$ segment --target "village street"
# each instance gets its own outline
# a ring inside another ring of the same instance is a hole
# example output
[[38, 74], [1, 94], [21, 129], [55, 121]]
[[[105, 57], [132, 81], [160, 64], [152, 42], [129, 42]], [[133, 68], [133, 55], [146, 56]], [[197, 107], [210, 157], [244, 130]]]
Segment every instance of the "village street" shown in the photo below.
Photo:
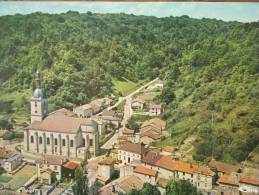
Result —
[[119, 98], [118, 102], [114, 105], [108, 108], [109, 109], [115, 108], [117, 106], [122, 102], [125, 100], [126, 100], [124, 108], [124, 114], [123, 119], [121, 123], [121, 127], [118, 132], [117, 132], [100, 148], [105, 149], [111, 149], [114, 144], [117, 140], [120, 134], [121, 135], [122, 135], [122, 131], [126, 124], [129, 118], [132, 116], [133, 112], [132, 108], [131, 107], [132, 98], [133, 96], [149, 86], [158, 80], [158, 78], [155, 78], [155, 79], [147, 83], [136, 90], [125, 97], [123, 97]]

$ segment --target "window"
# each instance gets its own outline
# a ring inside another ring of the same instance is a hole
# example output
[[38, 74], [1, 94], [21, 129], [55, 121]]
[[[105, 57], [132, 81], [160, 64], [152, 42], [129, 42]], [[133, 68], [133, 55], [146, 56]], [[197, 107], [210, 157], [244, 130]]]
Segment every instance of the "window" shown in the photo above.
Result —
[[73, 147], [73, 140], [70, 140], [70, 147]]
[[55, 170], [57, 170], [57, 166], [55, 164], [54, 169]]
[[191, 178], [193, 178], [193, 174], [191, 174]]
[[62, 146], [66, 146], [66, 142], [64, 138], [62, 141]]
[[37, 107], [37, 102], [35, 102], [35, 107]]
[[42, 137], [39, 137], [39, 144], [42, 144], [43, 140], [42, 142]]
[[31, 136], [31, 143], [34, 143], [34, 138], [35, 137]]
[[83, 137], [83, 146], [85, 146], [85, 139]]
[[185, 176], [185, 173], [183, 173], [183, 176]]
[[35, 110], [35, 113], [37, 113], [37, 110]]
[[93, 146], [93, 139], [90, 139], [90, 146]]
[[50, 142], [50, 138], [47, 138], [47, 143], [49, 146]]
[[57, 138], [55, 138], [54, 143], [54, 145], [58, 145], [58, 141]]

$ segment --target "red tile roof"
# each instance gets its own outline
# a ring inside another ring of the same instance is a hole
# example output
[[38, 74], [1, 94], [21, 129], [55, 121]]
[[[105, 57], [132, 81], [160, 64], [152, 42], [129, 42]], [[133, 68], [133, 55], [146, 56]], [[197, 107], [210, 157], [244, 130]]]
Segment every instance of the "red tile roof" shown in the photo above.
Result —
[[78, 163], [72, 162], [68, 162], [63, 166], [66, 168], [71, 170], [75, 170], [79, 165]]
[[259, 186], [259, 180], [247, 178], [240, 178], [239, 182], [241, 183], [245, 183], [246, 184]]
[[141, 174], [147, 175], [155, 177], [157, 173], [157, 172], [151, 169], [141, 166], [137, 166], [134, 170], [134, 172]]
[[230, 175], [222, 175], [218, 180], [219, 183], [229, 185], [235, 186], [239, 186], [238, 181], [236, 181], [233, 179], [232, 179]]
[[157, 154], [153, 152], [148, 152], [146, 156], [143, 158], [142, 162], [159, 167], [172, 171], [176, 171], [188, 173], [192, 174], [195, 173], [199, 173], [203, 175], [213, 176], [214, 174], [208, 167], [202, 166], [193, 165], [183, 161], [177, 160], [170, 156], [164, 156]]
[[146, 136], [154, 140], [159, 140], [161, 137], [161, 133], [157, 133], [156, 131], [150, 130], [148, 131], [141, 132], [140, 137], [142, 137]]
[[145, 148], [143, 144], [135, 144], [130, 142], [126, 142], [121, 146], [120, 150], [121, 150], [133, 153], [140, 154], [141, 154], [141, 155], [146, 153], [147, 149]]
[[217, 161], [213, 160], [212, 159], [209, 163], [209, 167], [217, 169], [217, 171], [228, 174], [231, 174], [233, 172], [238, 172], [240, 170], [240, 166], [238, 165], [233, 165]]
[[157, 126], [161, 128], [165, 127], [166, 125], [166, 121], [162, 120], [159, 118], [154, 118], [149, 120], [148, 120], [143, 123], [141, 127], [142, 128], [146, 126], [152, 125], [152, 124]]

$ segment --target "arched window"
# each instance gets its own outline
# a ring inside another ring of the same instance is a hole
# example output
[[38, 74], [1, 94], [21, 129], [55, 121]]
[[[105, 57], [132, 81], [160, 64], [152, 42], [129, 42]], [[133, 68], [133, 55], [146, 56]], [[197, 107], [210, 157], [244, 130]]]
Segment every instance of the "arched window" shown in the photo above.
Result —
[[62, 141], [62, 146], [66, 146], [66, 140], [64, 138]]
[[83, 137], [83, 146], [85, 147], [86, 146], [85, 143], [85, 139]]
[[54, 143], [54, 145], [58, 145], [58, 141], [57, 138], [55, 138]]
[[50, 138], [48, 136], [47, 140], [47, 144], [50, 144]]
[[43, 140], [42, 142], [42, 137], [39, 137], [39, 144], [42, 144]]
[[31, 136], [31, 143], [34, 143], [34, 138], [35, 137]]
[[70, 140], [70, 147], [73, 147], [73, 140]]

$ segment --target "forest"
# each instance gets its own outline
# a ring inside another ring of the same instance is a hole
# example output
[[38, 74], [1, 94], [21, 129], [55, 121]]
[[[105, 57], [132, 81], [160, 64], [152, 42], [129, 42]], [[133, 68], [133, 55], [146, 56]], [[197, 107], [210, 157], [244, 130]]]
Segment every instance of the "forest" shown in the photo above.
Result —
[[34, 77], [36, 70], [40, 70], [43, 78], [42, 86], [49, 99], [50, 111], [62, 107], [70, 108], [87, 102], [94, 98], [112, 94], [118, 96], [119, 92], [115, 90], [113, 80], [119, 80], [125, 78], [136, 83], [142, 80], [148, 80], [158, 77], [166, 81], [166, 85], [157, 100], [164, 104], [166, 112], [162, 117], [168, 123], [167, 128], [172, 135], [161, 144], [180, 145], [186, 137], [193, 135], [198, 137], [194, 144], [195, 148], [193, 155], [194, 159], [200, 161], [207, 161], [213, 158], [233, 163], [243, 161], [259, 142], [259, 26], [259, 22], [248, 23], [232, 22], [226, 22], [214, 19], [194, 19], [187, 16], [158, 18], [150, 16], [139, 16], [123, 14], [96, 14], [89, 12], [82, 14], [72, 11], [62, 14], [44, 14], [39, 12], [27, 15], [1, 16], [0, 21], [0, 128], [7, 129], [16, 128], [17, 124], [25, 126], [29, 119], [29, 99], [35, 86]]

